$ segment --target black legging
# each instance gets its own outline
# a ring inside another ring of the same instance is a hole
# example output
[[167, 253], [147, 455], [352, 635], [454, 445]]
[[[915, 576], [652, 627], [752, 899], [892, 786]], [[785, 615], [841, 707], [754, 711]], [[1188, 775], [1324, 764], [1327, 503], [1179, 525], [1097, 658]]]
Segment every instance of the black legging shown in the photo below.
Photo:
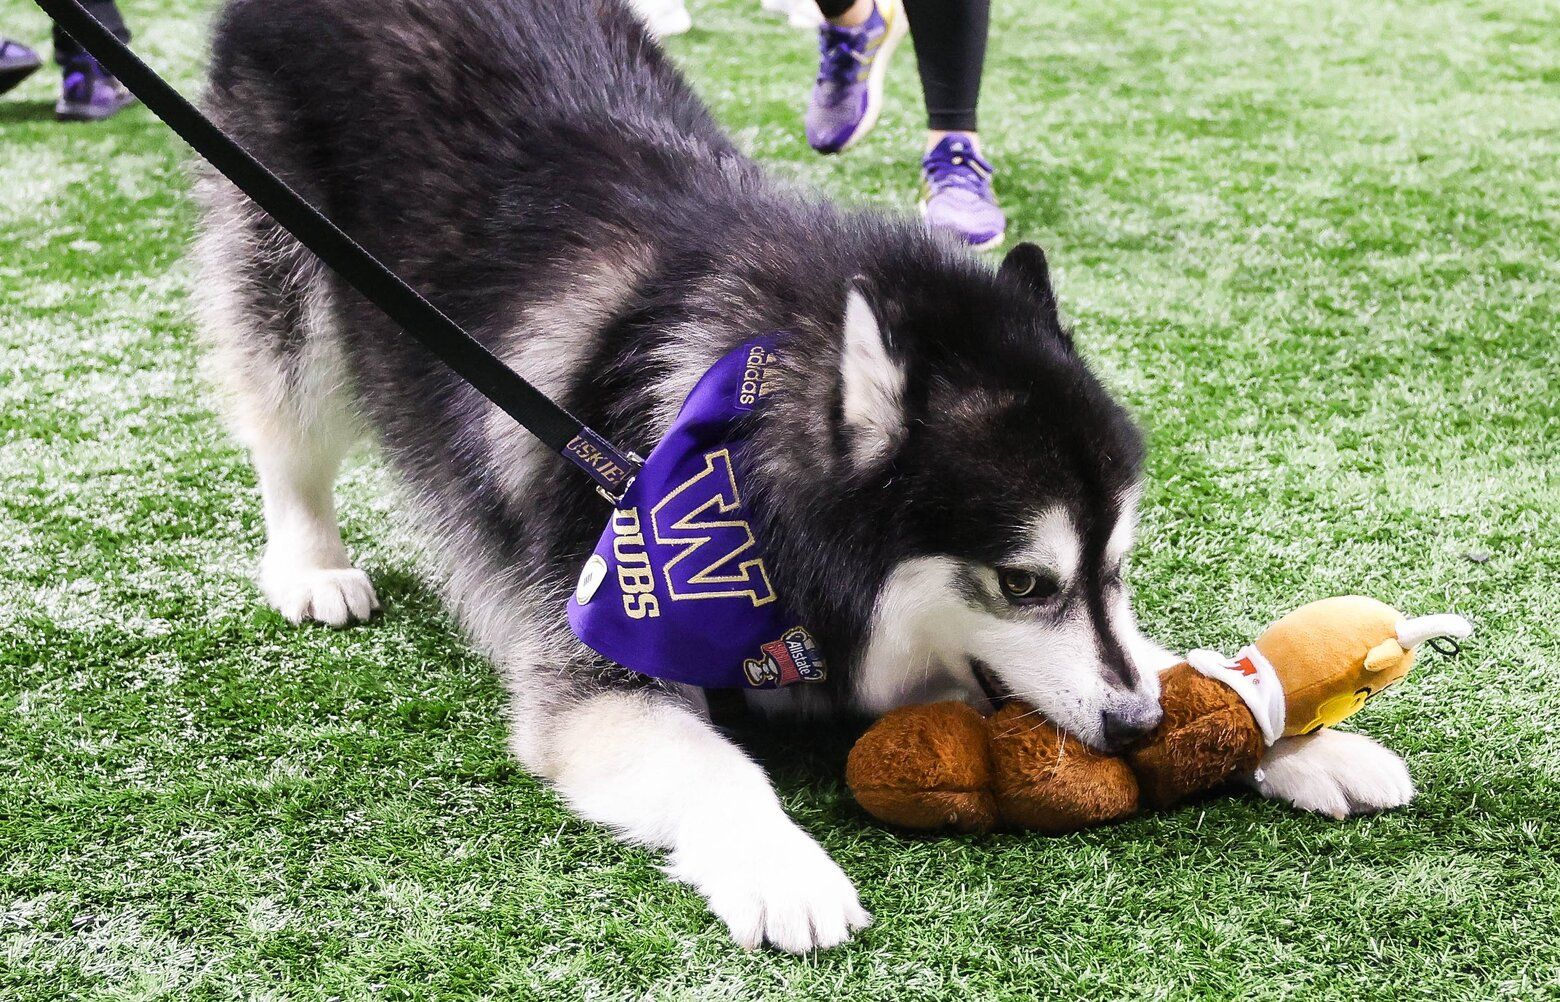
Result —
[[[116, 5], [114, 0], [82, 0], [82, 4], [88, 12], [121, 40], [128, 43], [132, 37]], [[53, 33], [56, 60], [62, 64], [74, 57], [84, 53], [82, 47], [56, 24]]]
[[[974, 132], [977, 128], [977, 108], [988, 33], [990, 0], [903, 0], [914, 45], [927, 109], [928, 128], [938, 130]], [[838, 17], [852, 6], [854, 0], [815, 0], [825, 18]]]

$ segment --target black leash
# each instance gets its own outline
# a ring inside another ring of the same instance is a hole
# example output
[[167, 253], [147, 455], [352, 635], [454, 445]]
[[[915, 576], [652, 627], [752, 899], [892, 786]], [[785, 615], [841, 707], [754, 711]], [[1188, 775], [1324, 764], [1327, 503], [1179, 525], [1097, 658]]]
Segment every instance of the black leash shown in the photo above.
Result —
[[79, 0], [34, 0], [37, 4], [173, 131], [335, 273], [524, 428], [593, 478], [601, 495], [616, 504], [640, 469], [638, 456], [615, 447], [513, 371], [470, 334], [389, 269], [201, 113], [80, 5]]

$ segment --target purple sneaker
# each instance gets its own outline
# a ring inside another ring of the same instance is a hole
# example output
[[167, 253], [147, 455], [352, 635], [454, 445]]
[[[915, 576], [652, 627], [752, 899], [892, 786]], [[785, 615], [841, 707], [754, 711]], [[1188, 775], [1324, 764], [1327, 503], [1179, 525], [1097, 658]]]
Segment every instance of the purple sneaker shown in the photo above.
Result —
[[90, 55], [72, 56], [65, 64], [62, 93], [55, 109], [56, 118], [61, 121], [99, 121], [110, 117], [135, 100], [128, 90]]
[[873, 128], [881, 110], [885, 78], [890, 56], [907, 31], [907, 23], [898, 0], [877, 0], [869, 19], [859, 27], [840, 27], [824, 23], [819, 29], [820, 68], [804, 119], [808, 143], [821, 154], [838, 153], [848, 148]]
[[8, 91], [18, 85], [40, 67], [41, 59], [35, 51], [21, 44], [8, 39], [0, 38], [0, 94]]
[[921, 212], [929, 228], [935, 231], [948, 233], [977, 249], [987, 249], [1000, 242], [1005, 234], [1006, 219], [993, 194], [991, 180], [994, 172], [992, 166], [975, 152], [973, 142], [964, 134], [950, 134], [942, 139], [923, 159], [924, 194], [920, 203]]

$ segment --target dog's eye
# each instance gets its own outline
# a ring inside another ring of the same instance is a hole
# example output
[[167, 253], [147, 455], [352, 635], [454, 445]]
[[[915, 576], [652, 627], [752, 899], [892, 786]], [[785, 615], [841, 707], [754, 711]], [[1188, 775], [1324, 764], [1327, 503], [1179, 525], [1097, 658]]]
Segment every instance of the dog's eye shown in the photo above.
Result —
[[999, 570], [999, 581], [1003, 594], [1011, 603], [1027, 605], [1044, 602], [1058, 595], [1061, 589], [1058, 581], [1053, 577], [1022, 570], [1009, 568]]

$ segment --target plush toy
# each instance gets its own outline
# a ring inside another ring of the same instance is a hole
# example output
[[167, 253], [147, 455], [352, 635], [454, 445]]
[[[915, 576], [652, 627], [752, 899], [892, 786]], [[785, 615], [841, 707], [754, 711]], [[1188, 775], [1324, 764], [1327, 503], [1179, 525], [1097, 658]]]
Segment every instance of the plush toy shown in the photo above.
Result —
[[905, 707], [885, 715], [854, 745], [847, 762], [847, 782], [859, 803], [876, 818], [900, 827], [978, 832], [1001, 826], [1059, 833], [1126, 817], [1143, 806], [1164, 807], [1256, 768], [1265, 750], [1281, 736], [1307, 734], [1351, 716], [1373, 695], [1405, 677], [1421, 644], [1439, 637], [1468, 637], [1472, 627], [1462, 617], [1448, 614], [1406, 618], [1390, 606], [1370, 598], [1351, 596], [1323, 599], [1290, 612], [1230, 660], [1212, 651], [1195, 651], [1161, 676], [1163, 720], [1122, 757], [1100, 753], [1068, 736], [1019, 702], [1007, 702], [986, 718], [964, 703], [951, 702]]

